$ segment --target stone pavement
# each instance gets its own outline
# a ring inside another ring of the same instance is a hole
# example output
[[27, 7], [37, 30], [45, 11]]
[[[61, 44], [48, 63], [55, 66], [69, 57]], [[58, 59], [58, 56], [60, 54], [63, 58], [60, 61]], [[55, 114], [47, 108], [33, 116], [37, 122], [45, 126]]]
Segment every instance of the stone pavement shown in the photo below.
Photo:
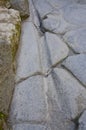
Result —
[[20, 44], [17, 56], [17, 68], [15, 80], [16, 81], [14, 94], [13, 99], [11, 105], [9, 121], [10, 121], [13, 130], [86, 130], [86, 110], [85, 112], [86, 106], [86, 39], [85, 41], [86, 35], [86, 0], [29, 0], [30, 13], [30, 17], [22, 22], [22, 30], [21, 35]]

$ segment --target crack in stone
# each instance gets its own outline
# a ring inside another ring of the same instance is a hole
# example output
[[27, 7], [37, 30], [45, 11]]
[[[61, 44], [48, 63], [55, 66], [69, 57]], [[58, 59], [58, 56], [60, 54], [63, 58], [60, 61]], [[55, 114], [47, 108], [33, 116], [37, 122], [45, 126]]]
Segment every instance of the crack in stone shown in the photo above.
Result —
[[80, 129], [79, 128], [79, 120], [82, 115], [86, 109], [85, 109], [80, 113], [73, 119], [70, 120], [75, 123], [76, 127], [76, 130]]
[[39, 76], [39, 75], [44, 77], [48, 77], [52, 71], [53, 68], [48, 69], [45, 73], [38, 71], [40, 72], [36, 72], [31, 75], [24, 77], [23, 77], [17, 81], [16, 80], [15, 84], [18, 84], [34, 76]]
[[75, 75], [67, 68], [62, 64], [62, 66], [61, 64], [62, 68], [66, 69], [71, 75], [72, 73], [72, 76], [83, 86], [86, 90], [86, 87]]
[[[73, 73], [72, 73], [65, 67], [63, 67], [65, 66], [60, 63], [62, 63], [67, 57], [64, 59], [63, 59], [58, 63], [52, 65], [52, 63], [50, 51], [46, 41], [46, 37], [45, 36], [46, 47], [46, 51], [48, 58], [47, 56], [47, 60], [51, 65], [51, 66], [46, 72], [42, 72], [40, 71], [34, 73], [28, 76], [20, 78], [19, 80], [14, 83], [17, 84], [18, 84], [34, 76], [40, 76], [38, 75], [45, 77], [45, 78], [48, 77], [52, 72], [52, 78], [54, 82], [55, 86], [57, 86], [57, 82], [56, 77], [58, 78], [55, 73], [54, 70], [57, 66], [58, 64], [61, 64], [61, 67], [62, 68], [64, 68], [65, 69], [75, 77], [75, 79], [77, 79], [80, 84], [82, 84], [85, 89], [85, 87], [77, 78], [77, 77], [74, 76]], [[40, 26], [39, 27], [37, 26], [33, 23], [37, 30], [38, 31], [41, 33], [39, 34], [43, 33], [43, 34], [48, 31], [49, 32], [53, 33], [51, 34], [57, 34], [53, 32], [52, 31], [56, 30], [54, 29], [51, 31], [45, 29], [42, 24], [42, 21], [35, 7], [35, 11], [37, 12], [37, 16], [40, 22]], [[37, 124], [37, 125], [39, 124], [46, 125], [46, 120], [45, 122], [43, 121], [35, 121], [31, 120], [33, 121], [21, 121], [17, 122], [15, 121], [13, 125], [18, 124], [22, 124], [22, 123], [26, 124], [30, 123], [28, 124]], [[79, 127], [78, 121], [80, 117], [83, 112], [80, 113], [80, 115], [79, 113], [75, 119], [71, 119], [72, 123], [73, 121], [76, 126], [76, 130], [78, 130], [78, 126]], [[50, 100], [50, 101], [53, 106], [52, 101], [52, 99], [50, 99], [51, 98], [47, 96], [49, 95], [46, 95], [48, 107], [48, 109], [50, 104], [48, 103], [49, 101], [47, 100]], [[40, 48], [38, 43], [39, 57], [41, 63], [40, 52]], [[58, 96], [62, 98], [61, 95], [58, 94], [58, 90], [56, 88], [57, 94]], [[74, 55], [75, 54], [74, 50], [72, 50], [69, 46], [67, 47], [73, 51]], [[46, 14], [43, 19], [44, 20], [47, 16], [49, 14]], [[48, 113], [49, 115], [47, 116], [50, 116], [50, 114], [49, 110]], [[65, 41], [64, 40], [64, 39], [62, 40], [68, 45]], [[60, 92], [60, 88], [58, 88], [59, 90]], [[10, 120], [9, 123], [11, 123]], [[32, 1], [34, 4], [33, 0]], [[51, 13], [50, 11], [49, 13]], [[59, 82], [58, 83], [59, 85]]]
[[42, 125], [46, 125], [46, 121], [41, 121], [43, 120], [39, 121], [34, 120], [26, 121], [14, 121], [14, 123], [9, 120], [8, 119], [8, 123], [12, 125], [23, 124], [31, 124]]

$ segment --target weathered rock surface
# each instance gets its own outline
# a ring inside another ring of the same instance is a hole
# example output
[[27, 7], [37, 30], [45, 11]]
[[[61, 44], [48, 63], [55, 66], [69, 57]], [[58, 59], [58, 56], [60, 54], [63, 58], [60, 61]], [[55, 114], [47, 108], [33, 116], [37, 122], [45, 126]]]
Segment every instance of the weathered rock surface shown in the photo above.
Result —
[[[61, 87], [61, 90], [57, 89], [60, 87], [59, 84], [60, 80], [59, 82], [58, 79], [56, 75], [55, 76], [53, 72], [46, 80], [47, 88], [47, 93], [46, 91], [47, 95], [48, 108], [49, 116], [49, 122], [48, 124], [50, 125], [51, 129], [52, 130], [52, 129], [57, 130], [57, 129], [60, 130], [74, 130], [75, 128], [75, 124], [73, 123], [68, 115], [68, 113], [66, 113], [67, 115], [65, 116], [65, 112], [62, 110], [63, 108], [63, 102], [65, 102], [64, 104], [66, 103], [65, 100], [65, 96], [64, 94], [60, 92], [62, 89]], [[61, 95], [64, 99], [63, 99], [64, 101], [60, 100], [62, 99], [61, 97]], [[68, 106], [66, 106], [66, 109], [68, 109]], [[69, 104], [65, 104], [67, 105]]]
[[19, 54], [17, 62], [18, 66], [17, 64], [16, 80], [17, 81], [21, 80], [23, 78], [33, 75], [35, 73], [39, 72], [41, 70], [40, 63], [39, 55], [38, 42], [38, 38], [37, 31], [34, 25], [32, 24], [34, 23], [29, 22], [25, 22], [22, 27], [21, 38], [20, 42], [21, 44], [19, 50]]
[[11, 97], [13, 92], [14, 82], [14, 77], [13, 66], [16, 53], [17, 48], [19, 43], [20, 30], [20, 26], [21, 20], [19, 14], [19, 12], [12, 9], [0, 8], [0, 111], [7, 113], [8, 113], [9, 106], [11, 99]]
[[74, 52], [79, 53], [86, 53], [86, 40], [85, 42], [86, 36], [86, 29], [84, 28], [80, 29], [79, 29], [72, 31], [70, 31], [65, 34], [63, 38], [64, 40], [68, 45], [68, 46], [74, 50]]
[[0, 0], [0, 6], [5, 6], [7, 2], [7, 0]]
[[42, 19], [48, 14], [52, 12], [52, 11], [56, 9], [60, 9], [70, 4], [75, 3], [78, 1], [76, 0], [64, 0], [66, 1], [62, 0], [33, 0], [33, 2], [35, 6], [35, 7], [37, 10], [39, 14]]
[[63, 34], [68, 31], [71, 30], [76, 29], [80, 27], [86, 26], [86, 5], [74, 4], [67, 6], [59, 10], [53, 11], [50, 13], [46, 14], [46, 15], [42, 22], [43, 24], [43, 28], [44, 26], [45, 30], [48, 30], [55, 33], [59, 33]]
[[64, 18], [68, 23], [73, 24], [79, 26], [86, 26], [86, 5], [74, 4], [72, 5], [71, 5], [67, 7], [66, 6], [63, 10], [63, 14]]
[[[29, 124], [18, 124], [13, 126], [13, 130], [48, 130], [48, 129], [46, 129], [46, 127], [42, 125], [29, 125]], [[50, 130], [50, 129], [49, 129]]]
[[31, 0], [29, 0], [29, 5], [30, 3], [29, 9], [30, 13], [30, 17], [29, 17], [24, 21], [31, 21], [39, 30], [40, 28], [40, 20], [38, 16], [38, 14], [36, 10], [34, 4], [33, 6], [33, 1]]
[[[18, 123], [26, 122], [30, 122], [32, 123], [36, 121], [37, 122], [44, 122], [52, 129], [57, 130], [75, 130], [75, 124], [70, 120], [74, 119], [85, 109], [86, 105], [86, 91], [84, 87], [70, 74], [65, 70], [64, 69], [60, 69], [56, 68], [48, 77], [49, 78], [45, 78], [38, 76], [37, 76], [27, 79], [27, 80], [20, 83], [16, 86], [14, 94], [11, 108], [10, 119], [11, 120], [13, 124]], [[16, 129], [21, 128], [21, 125], [13, 127]], [[25, 129], [29, 128], [28, 124], [27, 126], [23, 126]], [[33, 128], [36, 129], [36, 128], [37, 127]]]
[[11, 100], [12, 96], [14, 87], [14, 73], [11, 67], [7, 70], [6, 71], [2, 76], [1, 71], [0, 74], [0, 112], [2, 112], [6, 114], [8, 114], [9, 109], [10, 105], [9, 107]]
[[47, 53], [47, 46], [46, 48], [47, 44], [45, 38], [45, 36], [42, 36], [40, 39], [40, 45], [39, 43], [40, 53], [40, 58], [42, 69], [42, 70], [44, 73], [47, 72], [48, 68], [49, 70], [52, 65], [51, 60], [50, 62], [49, 52], [50, 54], [49, 50]]
[[62, 64], [75, 75], [77, 79], [79, 79], [82, 84], [86, 86], [86, 55], [84, 54], [81, 54], [77, 55], [68, 57], [64, 63]]
[[32, 0], [35, 2], [33, 2], [35, 7], [36, 7], [37, 10], [41, 18], [44, 18], [44, 16], [52, 11], [54, 9], [52, 7], [47, 0]]
[[26, 121], [30, 122], [32, 121], [35, 122], [33, 121], [40, 122], [45, 122], [47, 113], [47, 107], [46, 103], [44, 90], [43, 85], [43, 78], [40, 76], [35, 76], [30, 78], [25, 81], [18, 84], [15, 89], [14, 96], [12, 103], [11, 111], [10, 116], [10, 118], [13, 123], [15, 122], [17, 123], [22, 121], [23, 122], [28, 122]]
[[53, 32], [59, 34], [63, 34], [70, 29], [70, 28], [74, 28], [73, 27], [73, 24], [72, 27], [71, 26], [70, 24], [65, 21], [60, 11], [52, 11], [51, 13], [47, 14], [43, 20], [42, 19], [42, 24], [46, 32], [47, 29], [48, 31]]
[[69, 50], [67, 46], [56, 34], [51, 34], [53, 33], [46, 32], [44, 37], [41, 37], [40, 41], [41, 39], [40, 46], [40, 56], [42, 68], [42, 71], [45, 72], [51, 68], [53, 66], [54, 66], [68, 56]]
[[[16, 82], [15, 91], [14, 91], [10, 114], [10, 120], [13, 130], [29, 130], [27, 129], [34, 130], [74, 130], [82, 128], [82, 123], [79, 123], [79, 128], [77, 127], [78, 123], [77, 120], [80, 116], [82, 112], [86, 109], [86, 90], [84, 86], [86, 85], [86, 73], [85, 75], [86, 66], [85, 64], [86, 58], [85, 54], [75, 55], [74, 51], [78, 53], [85, 53], [85, 42], [83, 42], [85, 38], [86, 14], [86, 5], [82, 5], [78, 4], [79, 0], [30, 0], [29, 5], [30, 3], [30, 20], [29, 18], [23, 21], [22, 27], [22, 31], [20, 43], [20, 47], [18, 53], [17, 61]], [[69, 45], [69, 40], [71, 43], [71, 37], [73, 38], [71, 45]], [[76, 42], [77, 44], [78, 47], [76, 47]], [[63, 64], [65, 67], [62, 66], [62, 62]], [[75, 56], [68, 56], [73, 55]]]
[[86, 130], [86, 111], [84, 111], [79, 120], [79, 130]]
[[10, 1], [12, 8], [13, 8], [19, 11], [22, 18], [25, 18], [29, 16], [29, 4], [28, 0], [10, 0]]
[[86, 0], [79, 0], [77, 1], [81, 4], [86, 4]]
[[64, 6], [68, 6], [70, 4], [77, 3], [78, 0], [64, 0], [66, 1], [62, 0], [47, 0], [52, 6], [53, 8], [60, 9], [64, 7]]
[[45, 33], [45, 37], [46, 43], [47, 52], [49, 55], [49, 57], [51, 61], [52, 65], [54, 65], [58, 63], [62, 60], [68, 56], [69, 49], [68, 48], [66, 45], [57, 35], [50, 33], [46, 32], [48, 33]]
[[[59, 106], [59, 110], [61, 110], [63, 114], [67, 117], [65, 118], [72, 119], [73, 119], [86, 108], [86, 93], [85, 95], [86, 91], [85, 88], [73, 77], [70, 73], [63, 69], [59, 69], [58, 68], [54, 69], [54, 70], [52, 74], [52, 78], [51, 78], [48, 80], [49, 84], [48, 86], [50, 87], [47, 89], [51, 89], [50, 92], [52, 93], [48, 93], [53, 97], [50, 99], [55, 101], [56, 99], [56, 101]], [[53, 104], [52, 107], [54, 107]], [[54, 103], [53, 101], [52, 103]], [[57, 108], [56, 106], [55, 108]]]

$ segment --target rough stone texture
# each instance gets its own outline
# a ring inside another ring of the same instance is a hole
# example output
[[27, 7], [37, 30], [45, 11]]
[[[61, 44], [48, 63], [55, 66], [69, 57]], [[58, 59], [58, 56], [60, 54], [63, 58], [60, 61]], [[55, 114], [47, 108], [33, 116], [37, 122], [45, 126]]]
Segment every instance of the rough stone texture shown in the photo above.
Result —
[[7, 0], [0, 0], [0, 6], [6, 6], [6, 3], [9, 1]]
[[79, 120], [79, 130], [86, 130], [86, 111], [84, 111]]
[[[50, 101], [50, 105], [52, 105], [48, 108], [51, 109], [52, 107], [52, 110], [56, 110], [58, 108], [59, 112], [60, 111], [59, 113], [63, 113], [64, 117], [71, 120], [72, 119], [76, 119], [74, 118], [78, 116], [77, 115], [83, 111], [86, 107], [86, 91], [84, 87], [73, 77], [70, 73], [63, 69], [59, 69], [57, 68], [51, 73], [52, 75], [47, 78], [48, 86], [48, 96], [49, 96], [48, 100]], [[58, 111], [57, 113], [57, 117], [59, 117], [58, 115]], [[56, 113], [54, 113], [53, 116], [54, 117]]]
[[49, 130], [47, 129], [46, 128], [46, 127], [42, 125], [36, 125], [24, 124], [18, 124], [13, 126], [13, 130]]
[[52, 65], [54, 65], [61, 61], [62, 60], [67, 57], [69, 50], [65, 43], [56, 35], [51, 33], [46, 32], [48, 33], [45, 33], [45, 37], [46, 43], [47, 52], [51, 61]]
[[76, 78], [80, 80], [82, 84], [86, 86], [86, 55], [84, 54], [81, 54], [77, 55], [68, 57], [64, 63], [63, 64], [66, 68], [72, 72], [76, 77]]
[[[62, 95], [63, 94], [59, 92], [61, 91], [57, 88], [61, 86], [57, 86], [59, 85], [59, 82], [56, 76], [57, 75], [55, 75], [52, 73], [46, 80], [45, 78], [46, 85], [45, 87], [47, 95], [48, 109], [49, 114], [48, 119], [49, 117], [48, 122], [49, 126], [50, 124], [51, 130], [58, 130], [56, 129], [61, 130], [75, 130], [75, 125], [70, 119], [70, 117], [67, 118], [68, 114], [67, 112], [66, 115], [67, 113], [66, 117], [65, 115], [66, 110], [65, 112], [61, 109], [63, 109], [63, 106], [62, 105], [65, 100], [65, 98], [63, 102], [62, 103], [62, 99], [60, 103], [60, 100], [61, 96], [63, 96], [64, 99], [65, 97], [65, 95]], [[67, 111], [68, 110], [68, 106], [66, 106]], [[54, 79], [54, 76], [55, 76], [56, 79]], [[64, 105], [66, 103], [65, 101]]]
[[34, 25], [30, 22], [25, 22], [24, 24], [23, 22], [22, 29], [21, 38], [20, 42], [21, 44], [19, 50], [19, 54], [17, 60], [18, 58], [17, 62], [18, 66], [17, 64], [16, 81], [17, 81], [21, 79], [31, 75], [40, 71], [40, 62], [39, 57], [38, 42], [38, 37], [36, 29]]
[[13, 68], [9, 68], [5, 73], [5, 75], [4, 73], [2, 77], [0, 72], [0, 112], [2, 112], [6, 114], [8, 114], [9, 109], [10, 105], [9, 107], [11, 100], [12, 96], [14, 87], [14, 73], [12, 69]]
[[43, 24], [44, 29], [47, 30], [51, 31], [51, 32], [64, 34], [66, 32], [70, 30], [76, 29], [80, 27], [86, 26], [86, 5], [75, 4], [71, 4], [73, 5], [67, 6], [59, 10], [56, 10], [48, 14], [46, 14], [46, 15], [42, 22]]
[[11, 121], [16, 122], [27, 121], [25, 122], [29, 121], [33, 121], [40, 122], [45, 121], [47, 112], [45, 96], [43, 85], [43, 78], [39, 76], [34, 76], [36, 77], [29, 78], [28, 80], [24, 81], [23, 82], [18, 84], [15, 89], [14, 96], [12, 103], [11, 111], [10, 115]]
[[72, 5], [71, 5], [63, 9], [63, 14], [64, 18], [68, 23], [80, 26], [86, 26], [86, 5], [74, 4]]
[[43, 19], [42, 23], [45, 30], [47, 30], [51, 32], [53, 32], [59, 34], [64, 34], [65, 32], [71, 30], [69, 29], [74, 29], [76, 26], [69, 23], [65, 20], [63, 16], [62, 11], [54, 10], [56, 11], [54, 11], [50, 13], [45, 16], [45, 19]]
[[47, 53], [47, 49], [46, 44], [47, 46], [45, 39], [45, 37], [43, 35], [40, 39], [40, 45], [39, 43], [40, 53], [40, 57], [41, 61], [42, 71], [45, 72], [51, 67], [51, 62], [49, 62], [50, 60], [49, 61], [50, 58], [48, 54], [49, 50]]
[[68, 31], [74, 29], [78, 28], [78, 26], [70, 23], [68, 22], [66, 22], [68, 21], [64, 19], [64, 14], [63, 16], [64, 9], [63, 11], [61, 10], [57, 10], [53, 11], [45, 16], [46, 17], [42, 20], [42, 24], [46, 32], [46, 30], [47, 30], [54, 33], [59, 34], [63, 34]]
[[53, 8], [60, 9], [64, 7], [65, 6], [69, 6], [67, 5], [72, 4], [77, 2], [77, 0], [64, 0], [66, 1], [62, 0], [47, 0], [52, 6]]
[[[1, 21], [0, 25], [2, 23], [6, 24], [4, 23], [8, 23], [8, 25], [11, 24], [20, 24], [20, 20], [21, 21], [19, 16], [19, 12], [13, 9], [8, 9], [4, 7], [5, 8], [0, 7], [0, 23]], [[4, 29], [6, 28], [1, 28]], [[13, 30], [8, 30], [11, 31]], [[14, 29], [14, 28], [13, 27], [13, 29]], [[1, 29], [0, 28], [0, 30], [1, 30]], [[6, 29], [6, 31], [7, 31], [7, 30]], [[16, 29], [16, 31], [17, 31], [17, 30]]]
[[78, 0], [78, 3], [82, 4], [86, 4], [86, 0]]
[[47, 0], [33, 0], [34, 2], [34, 4], [41, 18], [44, 18], [44, 16], [52, 11], [54, 9], [52, 7]]
[[40, 54], [41, 54], [40, 56], [42, 68], [43, 72], [45, 72], [50, 69], [50, 68], [58, 63], [62, 60], [67, 57], [69, 51], [67, 46], [66, 45], [57, 35], [50, 33], [46, 32], [44, 37], [41, 37], [40, 48]]
[[72, 31], [66, 33], [63, 38], [64, 40], [68, 45], [69, 46], [75, 51], [73, 52], [80, 53], [86, 53], [86, 40], [85, 42], [86, 36], [86, 29], [84, 28], [80, 29], [79, 29]]
[[37, 11], [36, 10], [33, 4], [33, 1], [31, 0], [29, 0], [29, 4], [30, 12], [30, 17], [25, 20], [27, 21], [31, 21], [36, 27], [40, 29], [40, 22]]
[[[80, 78], [85, 83], [86, 76], [85, 75], [86, 71], [85, 60], [86, 62], [85, 54], [80, 55], [76, 55], [72, 49], [75, 50], [70, 45], [69, 49], [66, 43], [65, 36], [73, 32], [77, 40], [78, 42], [80, 38], [79, 45], [77, 41], [78, 47], [77, 46], [78, 53], [85, 53], [85, 47], [82, 51], [82, 46], [84, 46], [85, 42], [81, 45], [80, 42], [85, 39], [85, 31], [80, 30], [85, 30], [86, 22], [86, 5], [75, 4], [80, 1], [78, 0], [29, 0], [30, 8], [30, 20], [29, 18], [23, 21], [22, 27], [22, 31], [19, 51], [18, 52], [17, 62], [18, 64], [17, 66], [16, 81], [21, 81], [16, 83], [16, 87], [15, 89], [11, 106], [10, 117], [11, 125], [13, 126], [13, 130], [29, 130], [27, 129], [34, 130], [74, 130], [78, 129], [77, 124], [78, 124], [77, 119], [86, 108], [86, 90], [83, 84], [80, 83], [78, 79]], [[72, 69], [69, 71], [64, 67], [62, 65], [63, 60], [70, 55], [74, 55], [73, 58], [76, 57], [74, 61], [69, 60], [72, 65], [70, 65]], [[75, 44], [74, 40], [73, 42], [74, 46]], [[71, 72], [74, 73], [75, 74], [71, 74]]]
[[19, 11], [22, 18], [25, 18], [29, 16], [29, 4], [28, 0], [10, 0], [10, 1], [12, 8], [13, 8]]
[[20, 19], [19, 12], [12, 9], [0, 8], [0, 111], [7, 113], [8, 113], [10, 101], [11, 101], [11, 97], [13, 92], [14, 84], [14, 75], [13, 68], [15, 67], [13, 67], [15, 56], [19, 41], [20, 31], [20, 25], [21, 21]]
[[39, 14], [42, 19], [48, 14], [52, 12], [52, 11], [56, 9], [60, 9], [63, 8], [63, 7], [73, 3], [76, 3], [78, 1], [76, 0], [64, 0], [66, 1], [62, 0], [33, 0], [33, 2], [35, 6], [35, 7], [37, 10]]
[[61, 1], [57, 0], [47, 0], [54, 10], [55, 7], [55, 9], [59, 9], [69, 4], [70, 0], [69, 1], [65, 0], [66, 1], [60, 0]]

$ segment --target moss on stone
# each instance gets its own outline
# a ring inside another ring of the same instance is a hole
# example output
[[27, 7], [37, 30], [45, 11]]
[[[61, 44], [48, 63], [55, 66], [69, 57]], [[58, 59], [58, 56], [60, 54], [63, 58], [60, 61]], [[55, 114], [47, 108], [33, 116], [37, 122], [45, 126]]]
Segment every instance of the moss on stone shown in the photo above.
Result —
[[2, 112], [0, 112], [0, 130], [6, 130], [7, 126], [7, 117], [9, 117]]
[[8, 116], [2, 112], [0, 112], [0, 120], [5, 119], [3, 120], [7, 120], [7, 118]]
[[16, 30], [11, 39], [12, 44], [11, 45], [12, 53], [12, 57], [13, 59], [12, 60], [14, 61], [16, 53], [18, 48], [20, 35], [21, 31], [21, 29], [20, 25], [21, 27], [20, 23], [17, 23], [15, 26], [15, 28]]
[[[12, 22], [10, 21], [12, 24], [9, 29], [5, 30], [7, 31], [3, 33], [2, 29], [1, 31], [0, 46], [0, 61], [1, 59], [0, 66], [0, 112], [1, 110], [0, 115], [0, 130], [9, 130], [7, 123], [7, 116], [5, 115], [9, 113], [10, 105], [10, 104], [12, 97], [13, 94], [15, 81], [14, 78], [15, 77], [14, 70], [13, 71], [15, 60], [16, 52], [18, 48], [20, 36], [21, 30], [21, 21], [18, 11], [13, 10], [9, 10], [14, 12], [10, 15], [9, 11], [7, 12], [8, 14], [9, 12], [10, 19], [12, 18]], [[4, 22], [7, 22], [7, 26], [9, 23], [8, 19], [7, 21]], [[3, 10], [3, 14], [4, 16], [4, 12]], [[17, 14], [15, 17], [16, 12]], [[4, 114], [5, 112], [6, 114]], [[3, 9], [4, 11], [4, 8]], [[6, 12], [6, 9], [5, 10]], [[11, 16], [12, 15], [14, 16], [12, 16]]]
[[[15, 76], [13, 68], [14, 68], [14, 64], [15, 60], [16, 52], [18, 48], [20, 35], [21, 31], [21, 21], [19, 15], [18, 13], [17, 15], [19, 16], [17, 17], [15, 17], [15, 11], [14, 11], [12, 20], [11, 24], [12, 22], [12, 27], [11, 27], [7, 30], [5, 31], [7, 32], [2, 32], [4, 31], [0, 30], [1, 32], [0, 37], [1, 35], [0, 40], [0, 112], [1, 110], [0, 115], [0, 130], [9, 130], [7, 121], [7, 116], [5, 115], [9, 113], [10, 105], [10, 104], [12, 97], [14, 89], [14, 83], [15, 85], [14, 76]], [[5, 21], [6, 22], [9, 24], [9, 20]], [[9, 12], [8, 12], [10, 17], [11, 19], [11, 16]], [[19, 12], [17, 10], [16, 13], [17, 13]], [[3, 10], [3, 14], [4, 16], [4, 12]], [[12, 9], [11, 11], [13, 11]], [[6, 114], [4, 114], [5, 112]], [[3, 9], [4, 11], [4, 8]]]

